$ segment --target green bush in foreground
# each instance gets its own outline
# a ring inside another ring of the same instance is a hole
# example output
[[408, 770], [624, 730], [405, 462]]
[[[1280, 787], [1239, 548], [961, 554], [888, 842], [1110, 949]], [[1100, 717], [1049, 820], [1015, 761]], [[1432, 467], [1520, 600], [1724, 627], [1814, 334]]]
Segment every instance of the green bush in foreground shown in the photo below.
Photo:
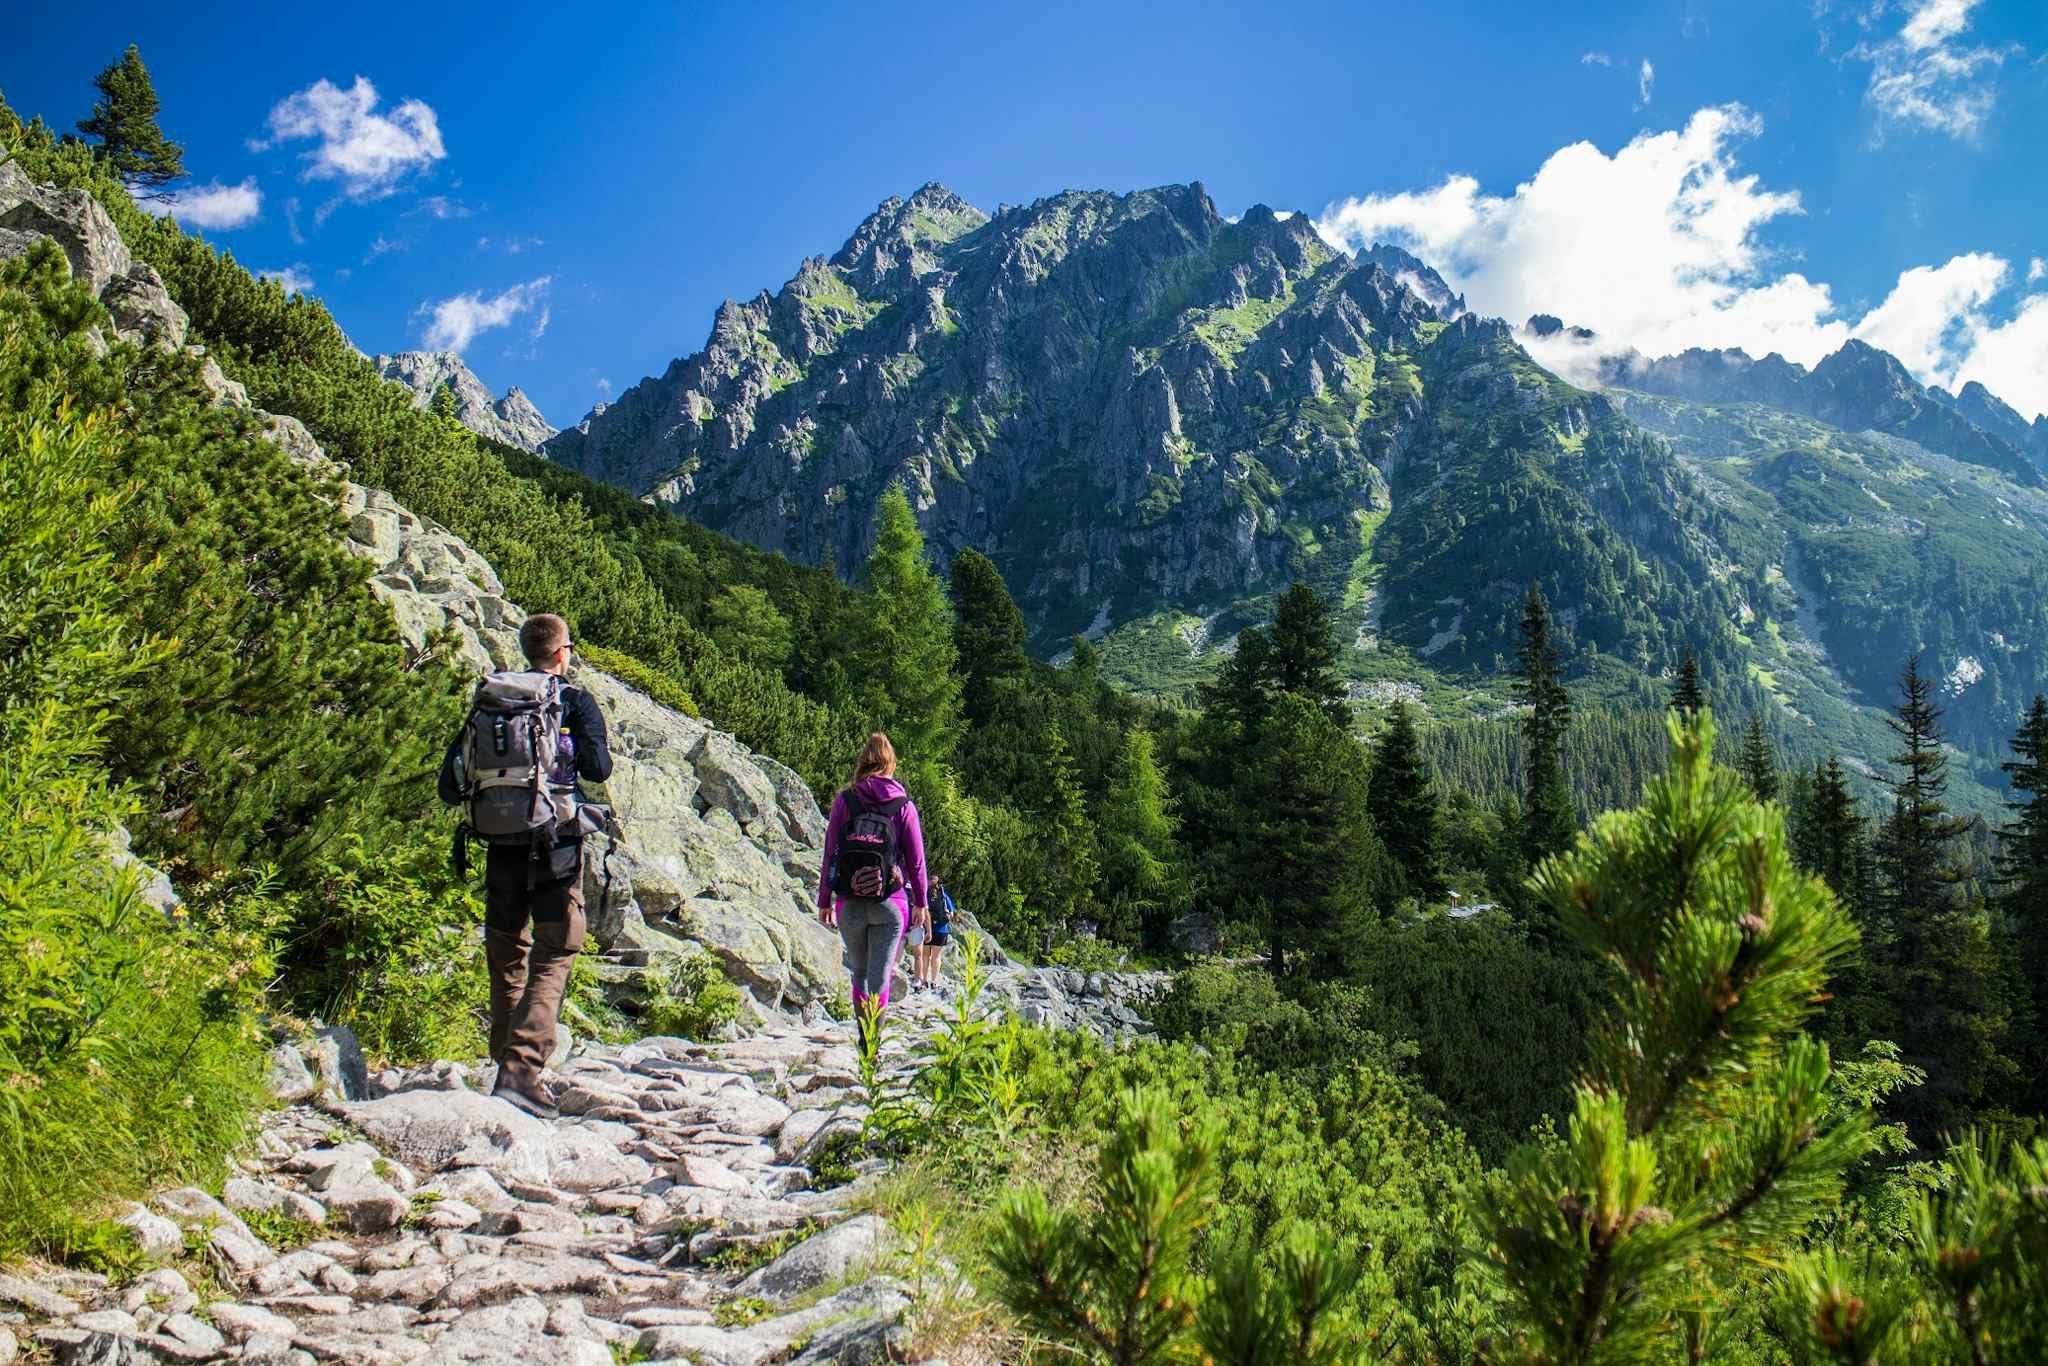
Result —
[[[111, 413], [76, 409], [53, 377], [24, 373], [31, 363], [65, 361], [34, 346], [41, 319], [20, 283], [31, 271], [50, 269], [47, 250], [0, 279], [0, 474], [0, 898], [0, 1253], [26, 1249], [62, 1256], [97, 1239], [88, 1212], [167, 1178], [207, 1178], [238, 1139], [260, 1090], [259, 1053], [247, 1006], [267, 974], [263, 958], [246, 940], [206, 935], [171, 920], [139, 898], [139, 878], [109, 862], [108, 835], [126, 808], [100, 766], [106, 721], [165, 652], [161, 642], [137, 638], [125, 622], [108, 542], [126, 506], [99, 483], [117, 435]], [[80, 317], [97, 309], [80, 290], [66, 289], [52, 303]], [[88, 359], [83, 340], [72, 338], [79, 362]]]

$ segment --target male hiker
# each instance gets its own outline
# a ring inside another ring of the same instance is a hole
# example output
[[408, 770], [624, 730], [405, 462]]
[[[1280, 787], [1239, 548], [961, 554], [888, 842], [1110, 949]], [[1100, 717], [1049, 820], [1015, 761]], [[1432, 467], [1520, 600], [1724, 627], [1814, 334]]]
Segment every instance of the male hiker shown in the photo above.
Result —
[[578, 778], [603, 783], [613, 768], [603, 716], [589, 693], [561, 682], [573, 649], [565, 620], [554, 614], [535, 614], [524, 621], [519, 639], [531, 671], [493, 673], [480, 685], [471, 715], [445, 757], [438, 784], [442, 801], [464, 805], [467, 832], [490, 843], [486, 864], [486, 954], [490, 978], [490, 1053], [498, 1068], [493, 1094], [530, 1114], [551, 1118], [556, 1112], [540, 1078], [555, 1044], [557, 1019], [574, 958], [586, 937], [582, 893], [582, 828], [575, 816]]

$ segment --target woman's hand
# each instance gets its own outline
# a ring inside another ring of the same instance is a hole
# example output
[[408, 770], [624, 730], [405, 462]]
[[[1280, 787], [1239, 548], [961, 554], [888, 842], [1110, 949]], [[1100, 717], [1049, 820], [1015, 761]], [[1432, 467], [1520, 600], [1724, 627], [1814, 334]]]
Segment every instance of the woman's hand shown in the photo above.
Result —
[[818, 917], [821, 923], [828, 928], [836, 928], [838, 924], [838, 912], [833, 904], [829, 903], [819, 908]]
[[913, 924], [929, 932], [931, 927], [931, 919], [928, 907], [917, 907], [913, 913]]

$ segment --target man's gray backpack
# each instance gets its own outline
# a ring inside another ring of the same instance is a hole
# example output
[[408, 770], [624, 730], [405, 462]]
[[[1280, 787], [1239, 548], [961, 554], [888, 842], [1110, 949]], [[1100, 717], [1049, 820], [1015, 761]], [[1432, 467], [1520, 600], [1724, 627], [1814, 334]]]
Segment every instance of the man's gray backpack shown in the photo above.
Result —
[[456, 775], [464, 816], [464, 830], [458, 834], [458, 862], [463, 838], [472, 835], [490, 844], [546, 850], [560, 841], [612, 830], [610, 808], [580, 800], [572, 739], [564, 732], [563, 680], [557, 674], [535, 671], [498, 671], [480, 682], [457, 746]]

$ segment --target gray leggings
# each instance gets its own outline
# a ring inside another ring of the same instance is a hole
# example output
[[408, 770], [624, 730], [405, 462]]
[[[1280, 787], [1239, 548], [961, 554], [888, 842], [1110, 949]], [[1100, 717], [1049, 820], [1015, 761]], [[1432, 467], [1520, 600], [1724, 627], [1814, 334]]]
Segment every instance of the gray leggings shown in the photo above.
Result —
[[889, 981], [905, 936], [904, 914], [894, 902], [849, 898], [842, 902], [839, 915], [839, 930], [844, 948], [843, 961], [852, 978], [852, 994], [856, 1003], [871, 997], [886, 1006], [889, 995]]

